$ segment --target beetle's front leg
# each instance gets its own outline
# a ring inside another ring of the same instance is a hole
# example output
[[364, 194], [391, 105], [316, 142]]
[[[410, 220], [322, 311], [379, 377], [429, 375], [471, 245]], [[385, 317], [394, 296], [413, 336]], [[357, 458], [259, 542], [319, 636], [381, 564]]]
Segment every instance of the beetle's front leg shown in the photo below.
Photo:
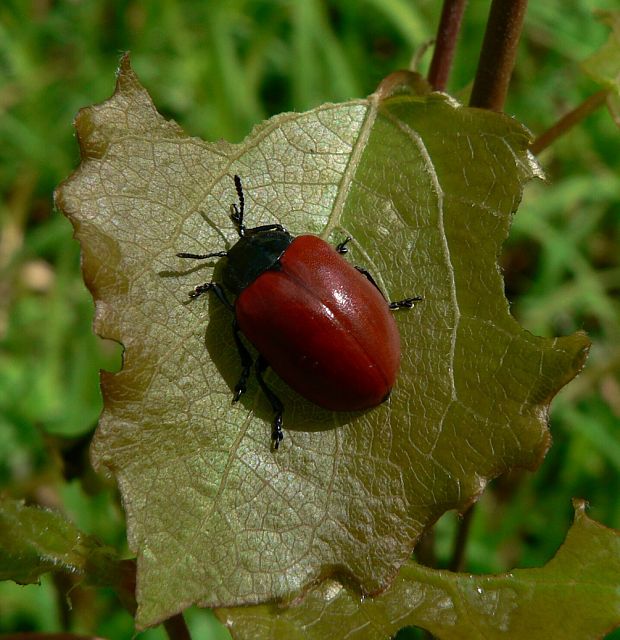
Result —
[[189, 294], [190, 299], [195, 299], [212, 290], [223, 305], [230, 311], [234, 313], [234, 307], [227, 297], [221, 285], [214, 282], [199, 284]]

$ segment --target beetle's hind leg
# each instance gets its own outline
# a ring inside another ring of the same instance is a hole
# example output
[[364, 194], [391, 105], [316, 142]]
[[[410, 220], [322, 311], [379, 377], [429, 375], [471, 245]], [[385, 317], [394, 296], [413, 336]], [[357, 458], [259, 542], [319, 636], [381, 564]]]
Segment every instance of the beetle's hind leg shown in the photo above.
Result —
[[255, 365], [255, 373], [260, 386], [270, 403], [273, 410], [275, 412], [271, 437], [274, 449], [277, 450], [280, 443], [283, 439], [282, 420], [282, 416], [284, 408], [281, 401], [267, 385], [263, 378], [263, 374], [268, 365], [265, 359], [259, 355]]
[[233, 403], [238, 402], [241, 397], [247, 390], [247, 381], [249, 377], [253, 363], [253, 360], [249, 352], [243, 343], [240, 336], [240, 329], [236, 320], [233, 320], [233, 335], [242, 366], [242, 373], [235, 387], [233, 399]]
[[424, 297], [420, 296], [416, 296], [397, 301], [390, 302], [388, 306], [391, 310], [395, 310], [403, 308], [409, 309], [413, 308], [415, 302], [422, 301]]
[[[407, 308], [409, 309], [413, 307], [415, 302], [423, 300], [422, 296], [416, 296], [408, 298], [398, 301], [388, 302], [388, 305], [391, 310], [394, 310], [403, 308]], [[372, 285], [385, 297], [383, 293], [377, 284], [372, 276], [367, 270], [357, 266], [355, 266], [355, 269], [367, 278]]]

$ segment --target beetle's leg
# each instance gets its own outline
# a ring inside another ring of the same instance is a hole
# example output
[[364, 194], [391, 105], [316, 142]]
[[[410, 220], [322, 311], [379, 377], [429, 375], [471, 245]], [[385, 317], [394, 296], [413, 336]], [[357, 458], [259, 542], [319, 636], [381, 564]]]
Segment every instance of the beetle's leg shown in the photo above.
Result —
[[236, 320], [233, 321], [233, 335], [242, 366], [242, 373], [235, 387], [233, 399], [233, 403], [238, 402], [242, 395], [247, 389], [247, 381], [253, 364], [253, 360], [249, 352], [243, 343], [240, 336], [240, 329]]
[[[247, 382], [253, 363], [251, 355], [243, 343], [240, 336], [240, 329], [235, 318], [232, 325], [233, 331], [233, 336], [238, 353], [241, 360], [242, 372], [234, 390], [233, 403], [236, 403], [247, 388]], [[212, 282], [199, 285], [189, 294], [190, 298], [194, 299], [207, 292], [212, 291], [227, 309], [234, 314], [234, 306], [228, 299], [221, 285]]]
[[389, 309], [394, 310], [404, 308], [410, 309], [413, 308], [415, 302], [424, 300], [422, 296], [416, 296], [408, 298], [398, 301], [394, 301], [389, 303]]
[[207, 254], [197, 254], [182, 252], [175, 255], [181, 258], [200, 259], [198, 260], [216, 257], [228, 257], [228, 251], [218, 251], [220, 252], [215, 252]]
[[365, 276], [370, 283], [383, 295], [384, 295], [372, 276], [367, 270], [361, 267], [355, 265], [355, 269], [360, 273]]
[[348, 236], [334, 248], [340, 254], [345, 254], [349, 251], [346, 245], [352, 240], [352, 236]]
[[229, 311], [234, 312], [234, 306], [228, 299], [222, 287], [218, 283], [211, 282], [207, 283], [204, 283], [195, 287], [189, 294], [190, 299], [195, 299], [204, 294], [210, 291], [213, 291], [217, 297]]
[[[408, 298], [399, 301], [389, 302], [388, 305], [391, 310], [394, 310], [403, 308], [407, 308], [409, 309], [413, 307], [415, 302], [423, 300], [422, 296], [416, 296]], [[355, 269], [367, 278], [369, 281], [382, 295], [385, 299], [385, 297], [383, 293], [374, 280], [371, 274], [366, 270], [360, 267], [356, 266]]]
[[262, 375], [268, 366], [268, 364], [264, 358], [259, 355], [255, 365], [255, 370], [258, 382], [262, 390], [268, 399], [275, 414], [273, 422], [273, 427], [271, 437], [274, 449], [278, 449], [279, 445], [283, 438], [282, 421], [282, 416], [284, 408], [281, 401], [267, 385], [264, 380]]
[[285, 227], [278, 223], [263, 225], [245, 230], [248, 233], [252, 233], [270, 231], [274, 230], [281, 231], [286, 233], [287, 231]]

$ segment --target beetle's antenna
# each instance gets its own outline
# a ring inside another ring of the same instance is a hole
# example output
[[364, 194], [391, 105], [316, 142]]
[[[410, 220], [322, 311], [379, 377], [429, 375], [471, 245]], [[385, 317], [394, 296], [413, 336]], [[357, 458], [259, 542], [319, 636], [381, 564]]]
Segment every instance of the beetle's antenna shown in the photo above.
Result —
[[234, 202], [231, 206], [232, 211], [231, 213], [231, 217], [237, 228], [238, 233], [241, 238], [245, 235], [245, 225], [243, 221], [244, 215], [244, 198], [241, 180], [239, 176], [235, 174], [234, 180], [239, 202], [239, 208]]

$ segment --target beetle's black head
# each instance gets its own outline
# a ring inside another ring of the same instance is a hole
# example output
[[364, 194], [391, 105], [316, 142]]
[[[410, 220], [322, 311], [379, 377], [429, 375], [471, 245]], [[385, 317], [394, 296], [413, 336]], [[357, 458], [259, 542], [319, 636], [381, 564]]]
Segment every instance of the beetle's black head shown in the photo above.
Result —
[[244, 223], [244, 207], [245, 201], [240, 176], [234, 175], [234, 181], [240, 205], [232, 204], [231, 209], [231, 217], [237, 229], [240, 239], [228, 252], [228, 260], [223, 272], [224, 285], [232, 292], [237, 295], [264, 272], [270, 269], [276, 268], [280, 258], [293, 239], [284, 227], [278, 224], [266, 225], [247, 229]]
[[237, 296], [264, 272], [270, 269], [277, 269], [281, 257], [293, 240], [293, 236], [280, 224], [267, 224], [247, 230], [243, 220], [245, 202], [239, 176], [235, 176], [235, 185], [239, 199], [239, 207], [235, 203], [231, 207], [230, 216], [236, 227], [239, 235], [239, 241], [228, 251], [217, 251], [213, 253], [198, 254], [194, 253], [177, 253], [178, 258], [191, 258], [195, 260], [204, 260], [208, 258], [223, 257], [228, 258], [222, 274], [226, 288]]
[[[239, 200], [239, 207], [236, 203], [231, 206], [231, 217], [236, 227], [240, 238], [234, 246], [228, 251], [221, 251], [204, 254], [198, 254], [182, 252], [175, 254], [179, 257], [201, 260], [216, 257], [227, 257], [227, 262], [222, 273], [225, 287], [237, 296], [266, 270], [278, 268], [280, 258], [294, 238], [281, 224], [270, 224], [247, 229], [244, 223], [244, 199], [240, 177], [235, 174], [235, 183]], [[193, 294], [194, 298], [202, 292]]]
[[293, 240], [293, 236], [281, 226], [271, 225], [267, 227], [259, 227], [252, 229], [247, 229], [238, 241], [228, 252], [227, 262], [222, 274], [225, 286], [236, 295], [246, 288], [264, 272], [277, 267], [279, 259]]

